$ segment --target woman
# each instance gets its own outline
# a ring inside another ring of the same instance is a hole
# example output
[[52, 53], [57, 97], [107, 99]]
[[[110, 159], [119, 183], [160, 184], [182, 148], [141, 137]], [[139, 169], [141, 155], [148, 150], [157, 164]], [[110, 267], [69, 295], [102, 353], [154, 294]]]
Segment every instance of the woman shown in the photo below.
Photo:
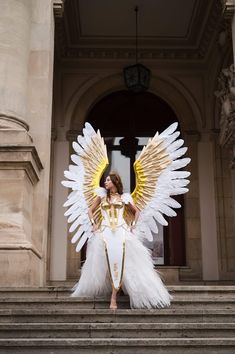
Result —
[[[116, 309], [117, 305], [116, 298], [119, 288], [122, 287], [123, 291], [129, 295], [130, 299], [130, 304], [132, 308], [148, 308], [169, 306], [171, 297], [154, 268], [150, 253], [137, 238], [133, 235], [133, 231], [137, 222], [139, 215], [139, 211], [133, 203], [131, 196], [127, 193], [123, 193], [123, 188], [120, 176], [116, 173], [112, 172], [107, 177], [105, 181], [105, 190], [100, 188], [96, 193], [99, 194], [90, 208], [88, 214], [93, 226], [92, 230], [95, 236], [88, 241], [87, 258], [83, 267], [80, 280], [74, 288], [73, 296], [93, 296], [110, 294], [112, 285], [112, 292], [110, 304], [110, 309]], [[134, 219], [132, 223], [129, 227], [124, 218], [124, 213], [127, 208], [134, 213]], [[94, 213], [100, 205], [103, 219], [99, 226], [94, 219]]]
[[74, 233], [71, 242], [77, 244], [76, 249], [78, 253], [88, 239], [87, 257], [83, 267], [79, 282], [74, 286], [72, 296], [98, 296], [111, 294], [110, 309], [117, 309], [116, 296], [121, 286], [123, 290], [130, 298], [130, 304], [132, 308], [148, 308], [169, 306], [171, 297], [154, 268], [150, 252], [143, 244], [144, 240], [153, 240], [152, 235], [158, 233], [158, 223], [165, 226], [167, 222], [163, 215], [164, 214], [170, 217], [177, 215], [173, 208], [179, 208], [180, 204], [170, 196], [188, 192], [185, 187], [189, 182], [186, 178], [191, 174], [181, 169], [190, 162], [190, 158], [179, 158], [187, 152], [187, 147], [181, 147], [185, 141], [178, 139], [180, 132], [176, 131], [177, 123], [173, 124], [160, 134], [156, 133], [154, 137], [150, 139], [135, 162], [134, 167], [136, 179], [136, 186], [132, 194], [124, 193], [120, 176], [116, 173], [110, 173], [105, 181], [105, 188], [100, 188], [99, 183], [102, 175], [109, 164], [106, 147], [99, 131], [95, 132], [90, 124], [86, 122], [82, 137], [78, 135], [77, 142], [73, 142], [73, 147], [76, 153], [70, 157], [74, 164], [69, 166], [69, 170], [64, 173], [68, 180], [61, 183], [72, 190], [63, 206], [69, 207], [65, 214], [71, 224], [69, 231]]

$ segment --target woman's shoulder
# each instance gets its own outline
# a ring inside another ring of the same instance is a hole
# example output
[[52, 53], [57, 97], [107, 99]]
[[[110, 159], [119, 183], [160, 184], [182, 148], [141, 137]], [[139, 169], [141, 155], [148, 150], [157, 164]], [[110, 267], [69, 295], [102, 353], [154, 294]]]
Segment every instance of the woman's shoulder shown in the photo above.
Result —
[[121, 197], [122, 201], [126, 204], [131, 203], [133, 203], [133, 201], [132, 197], [130, 193], [126, 193], [126, 192], [122, 194]]

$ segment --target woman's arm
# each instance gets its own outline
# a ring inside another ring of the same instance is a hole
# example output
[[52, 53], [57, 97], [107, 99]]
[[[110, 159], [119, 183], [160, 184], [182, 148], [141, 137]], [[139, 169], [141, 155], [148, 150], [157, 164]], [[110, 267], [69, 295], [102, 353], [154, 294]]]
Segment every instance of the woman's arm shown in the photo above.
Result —
[[94, 201], [90, 208], [88, 210], [88, 215], [92, 224], [92, 230], [93, 232], [97, 231], [98, 227], [98, 226], [95, 222], [93, 215], [94, 212], [99, 205], [101, 201], [101, 199], [98, 195], [97, 197]]
[[140, 212], [139, 210], [134, 204], [130, 203], [129, 204], [129, 205], [134, 214], [134, 219], [133, 221], [130, 230], [131, 228], [131, 232], [134, 229], [139, 217]]

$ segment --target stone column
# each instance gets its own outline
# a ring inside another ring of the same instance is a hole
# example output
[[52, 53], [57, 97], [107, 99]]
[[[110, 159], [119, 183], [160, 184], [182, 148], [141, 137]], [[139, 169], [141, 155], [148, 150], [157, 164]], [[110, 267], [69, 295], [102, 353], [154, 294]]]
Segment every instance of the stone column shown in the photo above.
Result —
[[[54, 37], [53, 0], [2, 0], [0, 18], [0, 157], [0, 286], [21, 286], [44, 285], [46, 281], [46, 268], [48, 225], [48, 215], [50, 156], [52, 90], [53, 72]], [[57, 1], [55, 5], [59, 6], [61, 2]]]
[[68, 228], [67, 219], [64, 215], [64, 212], [67, 210], [62, 206], [67, 199], [68, 189], [62, 186], [61, 181], [66, 178], [64, 176], [64, 171], [68, 169], [69, 161], [69, 147], [70, 143], [64, 139], [59, 141], [59, 139], [54, 142], [53, 164], [52, 183], [53, 187], [52, 192], [52, 218], [51, 237], [50, 276], [50, 280], [55, 281], [63, 281], [67, 279], [67, 254], [68, 232]]
[[186, 258], [186, 262], [187, 268], [180, 269], [180, 280], [184, 281], [193, 280], [197, 281], [202, 279], [202, 258], [201, 241], [200, 218], [199, 192], [198, 161], [198, 142], [200, 138], [200, 135], [198, 131], [190, 131], [183, 131], [183, 137], [185, 140], [185, 144], [188, 148], [186, 155], [191, 158], [190, 165], [186, 166], [186, 170], [192, 172], [189, 178], [190, 182], [189, 187], [189, 192], [184, 195], [185, 234]]
[[198, 145], [199, 176], [199, 185], [200, 207], [201, 231], [202, 255], [203, 276], [203, 280], [219, 280], [219, 268], [218, 251], [217, 236], [216, 213], [215, 179], [215, 164], [214, 139], [209, 135], [202, 133], [202, 138]]
[[28, 67], [30, 46], [32, 2], [25, 0], [1, 0], [0, 25], [0, 138], [0, 262], [0, 284], [5, 286], [31, 284], [36, 276], [34, 267], [30, 267], [31, 262], [35, 259], [41, 260], [41, 253], [31, 241], [32, 231], [32, 218], [33, 188], [39, 180], [42, 165], [36, 150], [28, 133], [29, 127], [27, 120], [27, 113]]
[[70, 155], [74, 152], [72, 148], [72, 142], [75, 141], [79, 132], [71, 131], [67, 132], [66, 137], [64, 136], [65, 131], [57, 128], [57, 138], [54, 143], [53, 154], [53, 170], [52, 177], [53, 179], [52, 183], [53, 187], [52, 192], [52, 216], [51, 239], [51, 248], [50, 252], [51, 256], [50, 267], [50, 281], [61, 281], [65, 280], [70, 281], [77, 280], [80, 274], [80, 269], [81, 253], [76, 253], [76, 245], [72, 244], [71, 241], [73, 234], [69, 233], [67, 219], [64, 215], [66, 208], [63, 208], [63, 204], [67, 199], [68, 193], [70, 193], [68, 189], [62, 186], [61, 181], [65, 179], [64, 175], [64, 171], [68, 169], [70, 159]]
[[25, 0], [1, 0], [0, 25], [0, 58], [1, 56], [0, 65], [0, 112], [1, 118], [8, 117], [12, 117], [14, 121], [15, 119], [25, 120], [27, 108], [27, 86], [28, 70], [29, 48], [31, 24], [31, 1]]

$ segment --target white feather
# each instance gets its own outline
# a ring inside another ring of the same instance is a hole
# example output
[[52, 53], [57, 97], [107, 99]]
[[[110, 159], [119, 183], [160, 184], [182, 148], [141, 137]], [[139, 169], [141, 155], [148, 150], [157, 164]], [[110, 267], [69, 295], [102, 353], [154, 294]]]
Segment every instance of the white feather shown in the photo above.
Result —
[[169, 172], [171, 180], [172, 179], [177, 179], [186, 178], [190, 176], [191, 174], [190, 172], [186, 171], [173, 171], [175, 172], [171, 171], [173, 172]]
[[174, 161], [172, 163], [170, 167], [171, 170], [176, 170], [184, 167], [192, 160], [189, 158], [182, 158], [182, 159]]
[[78, 155], [82, 155], [83, 154], [83, 150], [81, 146], [76, 142], [73, 142], [72, 145], [74, 150], [76, 151]]
[[178, 126], [178, 123], [176, 122], [172, 124], [169, 127], [163, 131], [159, 136], [160, 139], [165, 138], [171, 134], [174, 133]]
[[160, 209], [158, 210], [168, 216], [173, 217], [177, 215], [175, 211], [166, 205], [162, 204], [163, 205], [160, 205], [158, 209]]
[[64, 171], [64, 176], [69, 179], [75, 181], [77, 181], [77, 175], [76, 175], [73, 173], [69, 171]]
[[77, 140], [79, 144], [80, 144], [83, 149], [86, 149], [87, 148], [87, 144], [85, 138], [84, 137], [80, 135], [80, 136], [77, 137]]
[[179, 208], [181, 207], [180, 203], [179, 203], [172, 198], [170, 197], [169, 197], [165, 199], [166, 204], [171, 207], [175, 208]]
[[89, 135], [92, 136], [96, 134], [95, 130], [93, 128], [90, 123], [86, 122], [85, 125], [85, 127]]
[[184, 143], [184, 140], [183, 139], [179, 139], [177, 140], [168, 146], [167, 151], [169, 153], [171, 153], [175, 151], [181, 147]]
[[72, 154], [71, 156], [71, 160], [77, 165], [78, 165], [80, 168], [82, 164], [80, 156], [76, 155], [77, 154]]
[[161, 225], [166, 226], [168, 225], [168, 223], [165, 219], [160, 212], [156, 212], [154, 216], [155, 219], [157, 219], [155, 220], [161, 224]]
[[81, 238], [80, 239], [76, 247], [76, 251], [79, 252], [89, 237], [90, 235], [89, 236], [88, 232], [85, 232]]
[[188, 192], [188, 188], [177, 188], [171, 191], [171, 195], [173, 195], [184, 194]]
[[164, 146], [167, 148], [172, 142], [176, 140], [176, 139], [180, 134], [180, 132], [178, 131], [174, 133], [168, 137], [164, 139]]
[[174, 160], [180, 157], [185, 154], [188, 148], [186, 147], [182, 147], [184, 148], [181, 148], [171, 153], [170, 154], [171, 159]]

